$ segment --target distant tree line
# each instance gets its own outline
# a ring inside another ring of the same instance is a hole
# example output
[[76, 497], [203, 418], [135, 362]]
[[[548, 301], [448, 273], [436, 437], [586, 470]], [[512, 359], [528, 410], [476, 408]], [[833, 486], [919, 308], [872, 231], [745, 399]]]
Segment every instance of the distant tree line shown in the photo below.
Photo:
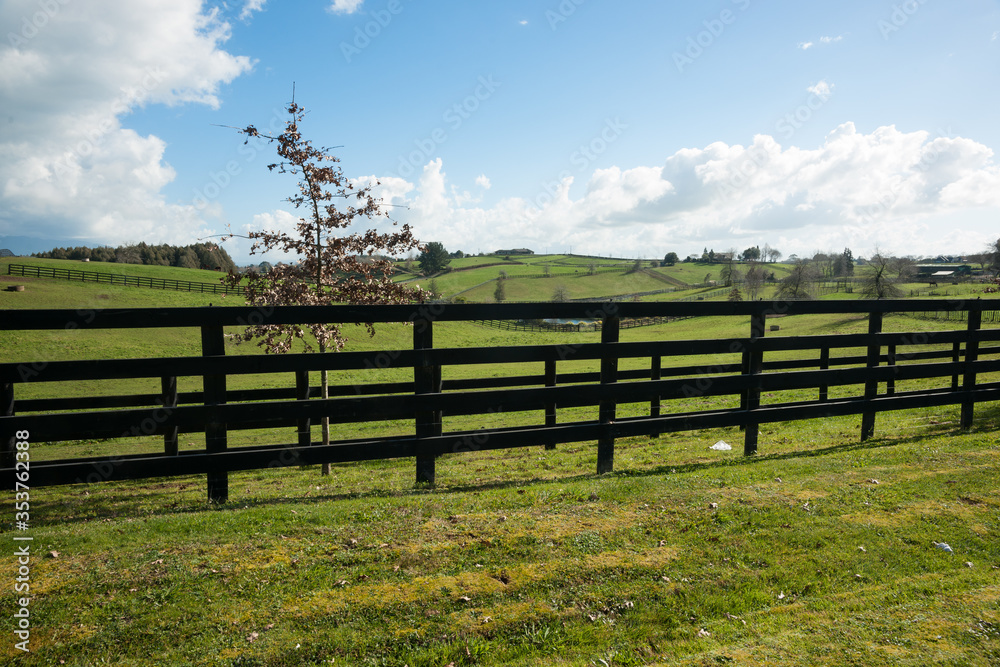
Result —
[[48, 252], [34, 253], [33, 257], [117, 263], [169, 266], [187, 268], [219, 270], [224, 272], [235, 271], [236, 265], [223, 247], [209, 243], [201, 243], [178, 247], [166, 244], [152, 245], [141, 242], [137, 244], [127, 244], [114, 248], [107, 246], [92, 248], [84, 246], [76, 247], [56, 248]]

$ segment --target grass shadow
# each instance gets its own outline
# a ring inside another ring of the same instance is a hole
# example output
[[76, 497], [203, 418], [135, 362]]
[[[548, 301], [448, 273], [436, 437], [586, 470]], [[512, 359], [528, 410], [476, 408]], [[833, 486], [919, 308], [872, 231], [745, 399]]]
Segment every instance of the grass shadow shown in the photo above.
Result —
[[920, 433], [837, 444], [813, 449], [700, 462], [659, 465], [642, 469], [620, 470], [604, 475], [588, 472], [551, 478], [534, 477], [500, 478], [473, 483], [443, 484], [402, 488], [376, 487], [359, 492], [321, 493], [289, 497], [235, 497], [225, 504], [178, 499], [176, 495], [194, 486], [204, 493], [204, 476], [157, 478], [119, 482], [105, 500], [73, 502], [73, 487], [80, 490], [76, 496], [86, 493], [87, 485], [72, 485], [65, 488], [70, 497], [52, 501], [36, 500], [32, 503], [34, 525], [73, 524], [122, 518], [144, 518], [189, 515], [207, 511], [228, 512], [254, 508], [314, 505], [330, 502], [428, 496], [442, 496], [522, 488], [547, 483], [569, 483], [606, 478], [641, 478], [669, 474], [694, 473], [727, 468], [753, 466], [779, 461], [798, 460], [917, 444], [963, 433], [994, 433], [1000, 423], [1000, 404], [979, 407], [972, 429], [963, 431], [954, 427], [954, 422], [944, 423]]

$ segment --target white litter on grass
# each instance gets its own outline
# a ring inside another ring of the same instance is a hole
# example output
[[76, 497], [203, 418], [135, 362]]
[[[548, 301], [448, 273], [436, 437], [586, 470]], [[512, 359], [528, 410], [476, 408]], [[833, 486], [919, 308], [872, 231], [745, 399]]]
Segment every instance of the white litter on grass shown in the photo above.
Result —
[[949, 553], [953, 553], [953, 549], [947, 543], [941, 542], [933, 542], [934, 546], [940, 549]]
[[720, 451], [728, 451], [732, 449], [732, 448], [729, 444], [722, 440], [720, 440], [713, 445], [710, 449]]

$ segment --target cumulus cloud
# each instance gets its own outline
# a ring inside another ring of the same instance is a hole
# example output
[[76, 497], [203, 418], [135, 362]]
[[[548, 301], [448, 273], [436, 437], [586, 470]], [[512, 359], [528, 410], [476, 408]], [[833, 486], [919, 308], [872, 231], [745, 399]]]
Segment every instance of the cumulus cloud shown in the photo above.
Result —
[[247, 20], [256, 12], [260, 11], [263, 7], [267, 0], [246, 0], [239, 16], [240, 20]]
[[[226, 239], [223, 245], [229, 254], [235, 258], [244, 258], [250, 256], [252, 243], [246, 236], [251, 232], [266, 232], [286, 233], [294, 237], [298, 236], [296, 227], [300, 221], [299, 216], [286, 210], [278, 209], [272, 211], [255, 214], [250, 223], [242, 225], [240, 228], [231, 230], [234, 236]], [[300, 259], [297, 255], [283, 252], [280, 248], [267, 252], [256, 250], [252, 256], [251, 261], [256, 264], [266, 260], [273, 264], [278, 262], [293, 263]]]
[[333, 0], [332, 4], [330, 5], [329, 10], [335, 13], [342, 14], [351, 14], [357, 11], [363, 3], [363, 0]]
[[667, 158], [662, 167], [610, 168], [595, 171], [579, 193], [573, 194], [574, 177], [539, 186], [539, 193], [503, 200], [489, 208], [470, 205], [451, 189], [440, 158], [426, 164], [419, 180], [407, 192], [401, 183], [384, 183], [384, 193], [392, 192], [393, 202], [407, 206], [398, 217], [414, 226], [418, 236], [468, 251], [511, 245], [575, 247], [573, 251], [655, 255], [663, 248], [713, 246], [717, 249], [769, 242], [793, 253], [852, 245], [863, 250], [875, 244], [917, 252], [937, 252], [944, 242], [956, 250], [979, 247], [991, 231], [966, 224], [961, 233], [936, 221], [981, 207], [1000, 207], [1000, 171], [989, 148], [970, 139], [901, 131], [890, 125], [865, 135], [849, 122], [835, 128], [818, 148], [783, 147], [771, 136], [759, 135], [747, 146], [717, 142], [700, 149], [682, 149]]
[[[840, 35], [836, 36], [823, 36], [819, 38], [819, 43], [825, 45], [836, 43], [842, 41], [844, 35]], [[805, 42], [801, 42], [797, 45], [800, 50], [807, 50], [815, 46], [817, 44], [812, 41], [807, 41]]]
[[824, 100], [828, 98], [832, 95], [832, 91], [833, 85], [823, 79], [814, 85], [807, 88], [807, 91], [816, 95]]
[[[218, 88], [253, 67], [249, 58], [232, 55], [219, 47], [230, 37], [229, 25], [213, 9], [204, 13], [200, 0], [151, 0], [141, 3], [61, 3], [44, 24], [26, 39], [12, 40], [0, 49], [0, 97], [6, 118], [0, 129], [0, 234], [66, 237], [68, 227], [80, 242], [128, 238], [170, 242], [190, 242], [205, 229], [194, 207], [166, 203], [160, 192], [176, 175], [164, 159], [165, 143], [156, 136], [143, 136], [120, 123], [132, 109], [149, 104], [176, 105], [193, 102], [218, 107]], [[0, 24], [13, 25], [37, 9], [37, 3], [21, 0], [0, 4]]]
[[491, 188], [491, 182], [489, 178], [485, 174], [481, 174], [480, 176], [476, 178], [476, 184], [482, 188], [487, 190]]

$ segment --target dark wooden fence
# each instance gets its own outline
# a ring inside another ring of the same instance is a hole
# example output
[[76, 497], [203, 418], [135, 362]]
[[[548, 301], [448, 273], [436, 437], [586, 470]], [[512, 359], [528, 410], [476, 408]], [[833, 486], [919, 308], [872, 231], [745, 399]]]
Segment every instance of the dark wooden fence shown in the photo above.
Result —
[[[139, 436], [162, 436], [163, 452], [66, 460], [31, 460], [30, 479], [35, 486], [206, 473], [210, 499], [227, 500], [229, 472], [268, 467], [406, 457], [415, 458], [418, 482], [434, 482], [436, 457], [442, 453], [597, 441], [597, 473], [613, 470], [615, 438], [736, 425], [745, 429], [744, 453], [756, 454], [759, 424], [861, 414], [861, 439], [873, 437], [877, 412], [960, 404], [962, 427], [971, 427], [975, 403], [1000, 400], [1000, 381], [978, 381], [1000, 369], [1000, 329], [981, 329], [983, 301], [947, 303], [963, 320], [956, 330], [897, 333], [882, 331], [885, 314], [941, 311], [942, 301], [828, 301], [767, 303], [441, 304], [386, 306], [283, 307], [261, 310], [247, 307], [159, 309], [0, 311], [0, 330], [34, 330], [198, 327], [201, 332], [201, 357], [44, 361], [0, 364], [0, 441], [4, 479], [12, 486], [15, 472], [14, 432], [28, 430], [32, 443]], [[256, 323], [412, 322], [412, 349], [314, 354], [225, 356], [224, 328]], [[439, 322], [496, 319], [584, 318], [601, 320], [601, 342], [544, 345], [480, 348], [435, 348], [432, 334]], [[747, 336], [733, 339], [619, 341], [623, 318], [749, 316]], [[30, 399], [17, 398], [23, 384], [159, 377], [159, 394]], [[856, 334], [765, 337], [769, 317], [817, 313], [866, 314], [869, 332]], [[412, 436], [345, 439], [326, 446], [311, 440], [310, 427], [326, 415], [333, 423], [355, 424], [362, 435], [367, 421], [413, 420]], [[412, 368], [412, 382], [367, 382], [331, 388], [331, 397], [323, 400], [309, 382], [309, 370], [355, 371], [381, 368]], [[541, 410], [537, 425], [443, 432], [443, 417]], [[442, 368], [451, 365], [500, 365], [534, 363], [542, 373], [508, 377], [478, 377], [442, 381]], [[236, 430], [287, 427], [290, 442], [228, 448], [227, 434]], [[287, 374], [288, 388], [227, 390], [227, 377], [253, 373]], [[557, 408], [594, 407], [593, 419], [559, 423]], [[730, 396], [734, 407], [690, 410], [692, 398]], [[179, 433], [205, 433], [205, 450], [178, 451]], [[762, 401], [762, 392], [811, 390], [813, 398]], [[179, 393], [177, 377], [201, 377], [203, 391]], [[648, 415], [622, 417], [617, 406], [649, 402]], [[599, 371], [566, 372], [567, 361], [599, 362]], [[922, 380], [924, 388], [897, 392], [896, 382]], [[642, 368], [619, 369], [620, 360], [643, 359]], [[830, 387], [856, 393], [846, 397], [831, 398]]]
[[122, 275], [99, 272], [40, 266], [17, 264], [10, 264], [7, 271], [7, 275], [65, 279], [83, 282], [94, 282], [115, 285], [143, 287], [157, 289], [217, 294], [224, 294], [233, 291], [220, 283], [205, 283], [137, 276]]

